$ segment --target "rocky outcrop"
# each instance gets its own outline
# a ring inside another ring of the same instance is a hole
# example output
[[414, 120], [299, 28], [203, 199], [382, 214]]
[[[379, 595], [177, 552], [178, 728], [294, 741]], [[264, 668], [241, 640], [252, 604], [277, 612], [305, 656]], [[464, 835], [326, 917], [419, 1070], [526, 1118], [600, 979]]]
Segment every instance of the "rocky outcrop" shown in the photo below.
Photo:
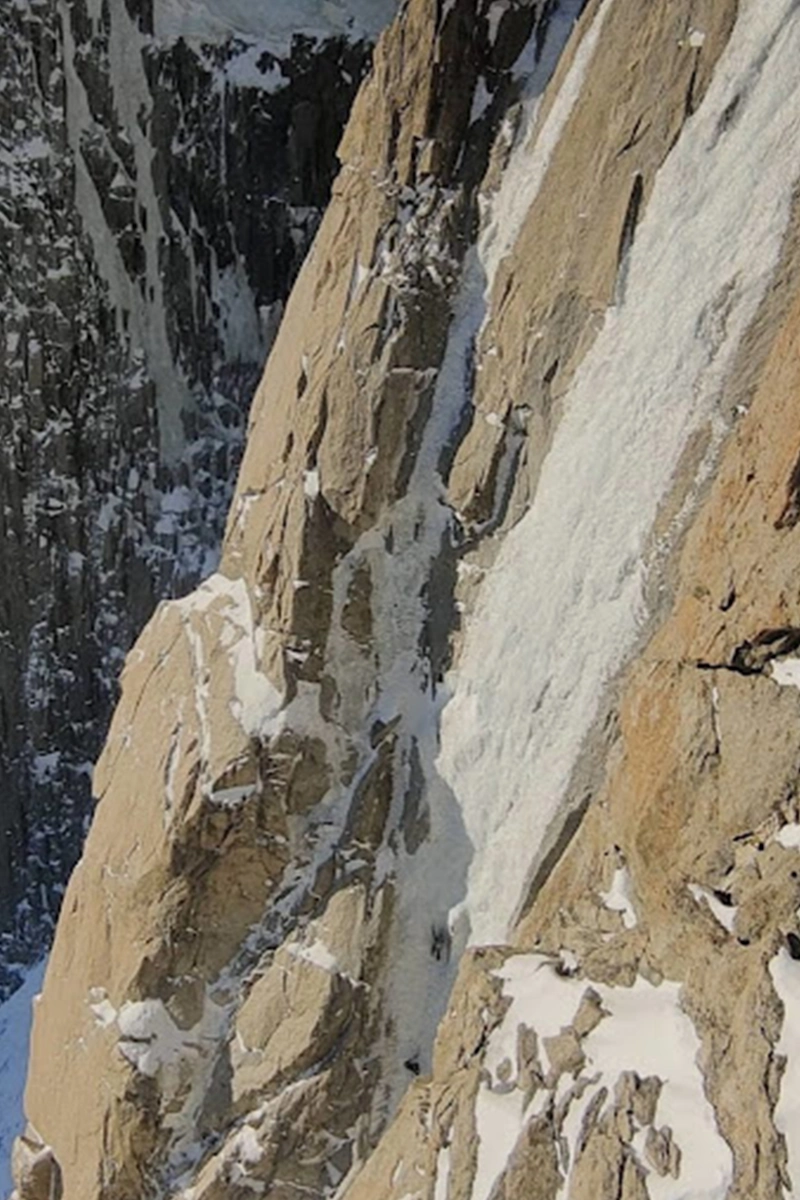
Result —
[[0, 772], [0, 998], [19, 982], [19, 969], [45, 951], [68, 876], [79, 853], [90, 809], [90, 772], [106, 733], [123, 657], [161, 597], [185, 594], [215, 564], [241, 452], [250, 398], [290, 286], [327, 202], [341, 130], [369, 58], [370, 41], [390, 9], [380, 6], [350, 33], [320, 15], [287, 26], [279, 11], [253, 22], [213, 4], [182, 13], [172, 5], [57, 3], [5, 5], [2, 17], [0, 128], [0, 271], [0, 379], [3, 611], [0, 620]]
[[[389, 1134], [345, 1196], [401, 1195], [418, 1168], [428, 1179], [449, 1179], [447, 1196], [551, 1197], [565, 1187], [569, 1196], [622, 1197], [679, 1193], [654, 1189], [673, 1177], [700, 1195], [767, 1197], [792, 1193], [793, 1123], [786, 1114], [793, 1045], [780, 1031], [790, 1026], [797, 950], [796, 686], [793, 681], [791, 596], [798, 562], [781, 516], [791, 495], [797, 363], [797, 220], [793, 213], [775, 280], [746, 339], [728, 395], [741, 401], [737, 422], [672, 567], [673, 591], [636, 661], [618, 682], [606, 742], [582, 776], [593, 789], [577, 831], [534, 881], [511, 947], [469, 951], [439, 1034], [432, 1082], [415, 1086]], [[672, 1022], [682, 1021], [694, 1077], [681, 1099], [717, 1139], [717, 1163], [701, 1140], [708, 1163], [698, 1161], [697, 1130], [684, 1120], [683, 1138], [659, 1108], [684, 1068]], [[481, 1174], [481, 1152], [504, 1120], [507, 1144]], [[761, 666], [740, 664], [744, 647], [772, 645]], [[660, 1022], [654, 998], [675, 1005], [669, 1020]], [[661, 1074], [645, 1074], [639, 1063], [652, 1065], [662, 1055]], [[501, 1110], [492, 1127], [491, 1103]]]
[[[331, 202], [291, 296], [256, 397], [219, 571], [185, 599], [160, 606], [126, 663], [120, 702], [94, 780], [99, 801], [83, 857], [70, 882], [36, 1018], [26, 1108], [36, 1136], [18, 1162], [47, 1161], [67, 1200], [315, 1195], [351, 1200], [545, 1200], [772, 1197], [791, 1190], [800, 1152], [793, 1129], [797, 868], [795, 571], [797, 258], [796, 163], [786, 152], [800, 121], [795, 72], [800, 19], [788, 0], [771, 11], [712, 0], [641, 7], [625, 0], [569, 4], [409, 0], [382, 39], [348, 125]], [[79, 1102], [60, 1102], [63, 1077]]]

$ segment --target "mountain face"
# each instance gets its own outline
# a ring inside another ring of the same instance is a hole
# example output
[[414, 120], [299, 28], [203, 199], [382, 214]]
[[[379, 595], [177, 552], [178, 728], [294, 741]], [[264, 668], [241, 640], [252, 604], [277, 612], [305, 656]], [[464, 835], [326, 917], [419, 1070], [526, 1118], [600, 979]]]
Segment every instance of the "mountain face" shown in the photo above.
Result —
[[0, 999], [19, 983], [20, 969], [43, 954], [90, 815], [90, 770], [105, 737], [124, 655], [161, 598], [185, 593], [215, 566], [242, 447], [250, 399], [290, 288], [328, 199], [339, 138], [376, 34], [394, 6], [378, 2], [366, 13], [312, 3], [264, 6], [250, 14], [217, 0], [189, 5], [149, 0], [9, 0], [0, 11], [0, 520], [0, 572], [4, 580], [0, 637]]
[[774, 1200], [800, 1191], [800, 1137], [795, 1103], [800, 1033], [799, 575], [800, 177], [800, 12], [792, 1], [681, 0], [644, 6], [631, 0], [407, 0], [379, 43], [347, 125], [330, 202], [288, 301], [255, 398], [218, 569], [185, 598], [160, 604], [125, 663], [120, 701], [92, 781], [98, 807], [66, 894], [34, 1024], [24, 1133], [14, 1147], [17, 1200], [288, 1199], [300, 1193], [323, 1200]]

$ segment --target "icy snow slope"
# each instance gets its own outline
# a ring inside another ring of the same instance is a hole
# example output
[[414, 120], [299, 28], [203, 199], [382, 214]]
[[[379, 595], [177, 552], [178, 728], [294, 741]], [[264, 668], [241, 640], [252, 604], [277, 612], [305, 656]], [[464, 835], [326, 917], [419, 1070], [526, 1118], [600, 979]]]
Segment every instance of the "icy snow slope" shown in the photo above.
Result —
[[[738, 349], [777, 266], [798, 172], [786, 150], [800, 126], [800, 93], [790, 65], [800, 50], [800, 23], [789, 5], [743, 9], [705, 99], [658, 175], [625, 266], [625, 285], [562, 399], [564, 412], [546, 457], [531, 509], [509, 534], [483, 590], [451, 685], [455, 696], [444, 712], [439, 767], [459, 800], [473, 847], [466, 903], [475, 943], [504, 940], [521, 901], [526, 875], [538, 865], [537, 852], [565, 794], [578, 751], [598, 710], [603, 690], [628, 655], [646, 618], [645, 583], [658, 549], [652, 536], [656, 520], [688, 440], [710, 421], [709, 457], [723, 432], [722, 395]], [[557, 100], [538, 137], [517, 151], [521, 178], [536, 177], [524, 162], [536, 159], [560, 110]], [[561, 86], [572, 102], [580, 90], [583, 64], [578, 58]], [[587, 49], [603, 18], [604, 7], [583, 44]], [[732, 105], [739, 110], [723, 137], [726, 116]]]
[[[686, 0], [643, 7], [635, 0], [564, 4], [409, 0], [386, 35], [350, 118], [330, 205], [294, 288], [257, 394], [219, 570], [203, 588], [158, 610], [127, 660], [121, 698], [94, 781], [100, 800], [82, 859], [70, 882], [35, 1023], [26, 1112], [36, 1132], [19, 1145], [18, 1191], [63, 1179], [65, 1200], [312, 1195], [347, 1200], [769, 1200], [797, 1189], [791, 1132], [795, 1042], [790, 983], [800, 949], [797, 768], [798, 690], [785, 684], [800, 642], [797, 436], [800, 396], [800, 223], [795, 197], [800, 110], [795, 76], [800, 20], [795, 5]], [[60, 1103], [64, 1077], [78, 1103]]]

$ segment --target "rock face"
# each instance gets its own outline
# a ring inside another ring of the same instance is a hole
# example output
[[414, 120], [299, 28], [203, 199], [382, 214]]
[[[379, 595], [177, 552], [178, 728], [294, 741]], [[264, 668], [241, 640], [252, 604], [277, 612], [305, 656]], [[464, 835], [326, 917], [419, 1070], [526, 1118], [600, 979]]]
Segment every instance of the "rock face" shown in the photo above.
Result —
[[0, 322], [0, 568], [4, 581], [0, 638], [0, 999], [17, 984], [19, 967], [43, 954], [90, 812], [90, 771], [106, 733], [122, 658], [161, 597], [185, 593], [215, 565], [239, 459], [250, 398], [287, 294], [328, 198], [342, 126], [369, 59], [370, 41], [392, 6], [377, 4], [368, 20], [349, 31], [310, 11], [295, 33], [275, 5], [270, 19], [227, 12], [225, 3], [181, 7], [147, 2], [5, 3], [0, 19]]
[[797, 211], [800, 15], [790, 0], [765, 7], [718, 0], [539, 2], [409, 0], [381, 39], [340, 148], [342, 169], [258, 387], [219, 570], [187, 598], [160, 606], [125, 664], [121, 700], [93, 780], [98, 803], [83, 856], [69, 884], [36, 1018], [26, 1105], [31, 1128], [17, 1147], [17, 1195], [34, 1195], [43, 1178], [68, 1200], [334, 1197], [340, 1200], [660, 1200], [772, 1200], [800, 1189], [800, 1153], [793, 1096], [798, 1077], [800, 808], [796, 792], [800, 624], [797, 575], [800, 220]]

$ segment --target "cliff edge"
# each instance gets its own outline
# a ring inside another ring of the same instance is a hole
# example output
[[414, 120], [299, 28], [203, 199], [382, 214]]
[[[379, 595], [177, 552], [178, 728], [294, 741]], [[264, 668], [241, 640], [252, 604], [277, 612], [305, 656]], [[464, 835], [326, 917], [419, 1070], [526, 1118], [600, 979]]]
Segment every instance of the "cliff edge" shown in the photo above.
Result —
[[409, 0], [381, 39], [340, 148], [341, 170], [319, 232], [297, 280], [256, 396], [219, 570], [186, 599], [161, 605], [126, 661], [120, 702], [93, 781], [98, 803], [83, 857], [70, 881], [35, 1018], [24, 1135], [15, 1150], [17, 1200], [335, 1196], [342, 1200], [772, 1200], [800, 1188], [795, 1092], [800, 883], [797, 739], [800, 633], [797, 542], [800, 331], [798, 179], [800, 15], [794, 3], [589, 1]]

